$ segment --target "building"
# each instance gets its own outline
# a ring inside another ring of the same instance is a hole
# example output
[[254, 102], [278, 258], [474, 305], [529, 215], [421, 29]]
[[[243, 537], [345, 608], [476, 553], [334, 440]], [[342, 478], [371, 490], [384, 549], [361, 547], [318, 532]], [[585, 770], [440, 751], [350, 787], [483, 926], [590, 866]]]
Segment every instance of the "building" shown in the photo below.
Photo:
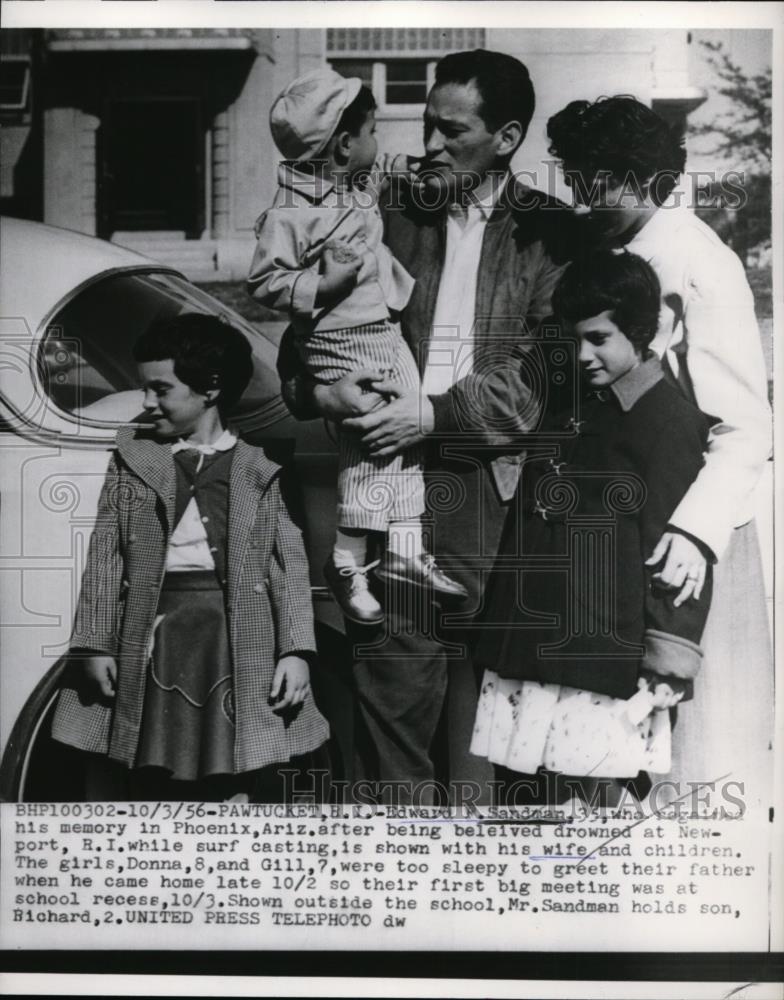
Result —
[[266, 125], [270, 104], [287, 81], [327, 61], [342, 73], [360, 76], [373, 90], [378, 103], [380, 148], [421, 152], [421, 113], [437, 60], [447, 52], [478, 47], [510, 52], [527, 63], [536, 88], [538, 108], [527, 139], [515, 162], [516, 169], [536, 172], [538, 185], [558, 192], [559, 179], [546, 157], [545, 119], [572, 99], [631, 92], [681, 125], [705, 95], [689, 83], [689, 35], [685, 30], [436, 28], [266, 29], [120, 29], [12, 30], [1, 32], [0, 128], [0, 200], [3, 211], [114, 240], [177, 266], [195, 280], [229, 280], [244, 277], [252, 250], [254, 220], [274, 194], [277, 156]]

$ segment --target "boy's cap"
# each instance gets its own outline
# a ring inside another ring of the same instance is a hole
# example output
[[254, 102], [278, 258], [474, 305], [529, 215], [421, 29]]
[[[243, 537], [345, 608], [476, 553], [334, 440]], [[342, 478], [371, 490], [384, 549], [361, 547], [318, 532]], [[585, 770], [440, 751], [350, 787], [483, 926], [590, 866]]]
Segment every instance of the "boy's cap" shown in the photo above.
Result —
[[270, 110], [270, 129], [276, 146], [286, 160], [308, 161], [323, 150], [334, 133], [343, 113], [357, 96], [363, 83], [358, 77], [346, 78], [329, 68], [321, 68], [307, 73], [292, 82], [278, 95]]

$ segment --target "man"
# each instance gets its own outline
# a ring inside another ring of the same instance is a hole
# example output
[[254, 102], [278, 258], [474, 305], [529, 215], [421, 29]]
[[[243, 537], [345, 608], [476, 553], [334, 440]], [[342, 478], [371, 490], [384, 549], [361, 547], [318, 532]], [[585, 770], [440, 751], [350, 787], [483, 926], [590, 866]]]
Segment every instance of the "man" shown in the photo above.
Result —
[[[451, 779], [488, 781], [492, 769], [467, 754], [477, 700], [477, 683], [470, 657], [472, 619], [481, 606], [483, 583], [496, 555], [506, 507], [516, 488], [521, 463], [519, 434], [535, 429], [541, 406], [538, 359], [527, 338], [549, 313], [551, 292], [561, 272], [565, 214], [557, 203], [509, 176], [510, 160], [524, 138], [534, 111], [534, 93], [526, 67], [509, 55], [479, 50], [448, 55], [439, 62], [424, 116], [425, 154], [419, 173], [422, 187], [394, 188], [387, 196], [385, 243], [418, 282], [402, 317], [403, 331], [422, 371], [422, 388], [406, 390], [367, 371], [348, 376], [330, 386], [307, 385], [289, 339], [284, 337], [279, 361], [284, 397], [297, 417], [324, 415], [355, 431], [370, 454], [388, 456], [424, 440], [433, 534], [432, 550], [445, 570], [469, 590], [469, 600], [434, 622], [429, 604], [408, 608], [403, 593], [390, 594], [386, 627], [373, 629], [346, 624], [355, 649], [354, 672], [358, 702], [373, 745], [378, 778], [409, 783], [398, 795], [411, 795], [411, 784], [433, 781], [430, 748], [448, 688], [449, 771]], [[394, 397], [378, 409], [379, 393]]]

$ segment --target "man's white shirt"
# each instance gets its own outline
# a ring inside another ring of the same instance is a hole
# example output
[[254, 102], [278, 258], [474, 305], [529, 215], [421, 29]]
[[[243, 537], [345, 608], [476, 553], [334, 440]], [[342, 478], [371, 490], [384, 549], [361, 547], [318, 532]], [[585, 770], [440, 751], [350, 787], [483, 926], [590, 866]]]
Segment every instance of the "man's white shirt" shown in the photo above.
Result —
[[491, 193], [478, 197], [468, 206], [450, 206], [447, 213], [445, 255], [436, 303], [423, 380], [423, 389], [426, 395], [440, 395], [473, 371], [474, 331], [477, 280], [485, 228], [507, 179], [494, 178]]

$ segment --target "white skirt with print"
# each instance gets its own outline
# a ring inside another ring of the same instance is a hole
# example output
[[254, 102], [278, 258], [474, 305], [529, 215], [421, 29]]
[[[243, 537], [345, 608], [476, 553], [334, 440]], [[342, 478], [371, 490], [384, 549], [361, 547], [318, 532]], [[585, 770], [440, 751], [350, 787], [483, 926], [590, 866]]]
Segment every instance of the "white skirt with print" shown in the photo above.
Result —
[[640, 692], [628, 701], [563, 685], [502, 678], [489, 669], [484, 673], [470, 751], [517, 772], [532, 774], [540, 767], [574, 776], [613, 777], [632, 778], [641, 770], [664, 774], [670, 770], [670, 724], [668, 711], [650, 711], [647, 692]]

